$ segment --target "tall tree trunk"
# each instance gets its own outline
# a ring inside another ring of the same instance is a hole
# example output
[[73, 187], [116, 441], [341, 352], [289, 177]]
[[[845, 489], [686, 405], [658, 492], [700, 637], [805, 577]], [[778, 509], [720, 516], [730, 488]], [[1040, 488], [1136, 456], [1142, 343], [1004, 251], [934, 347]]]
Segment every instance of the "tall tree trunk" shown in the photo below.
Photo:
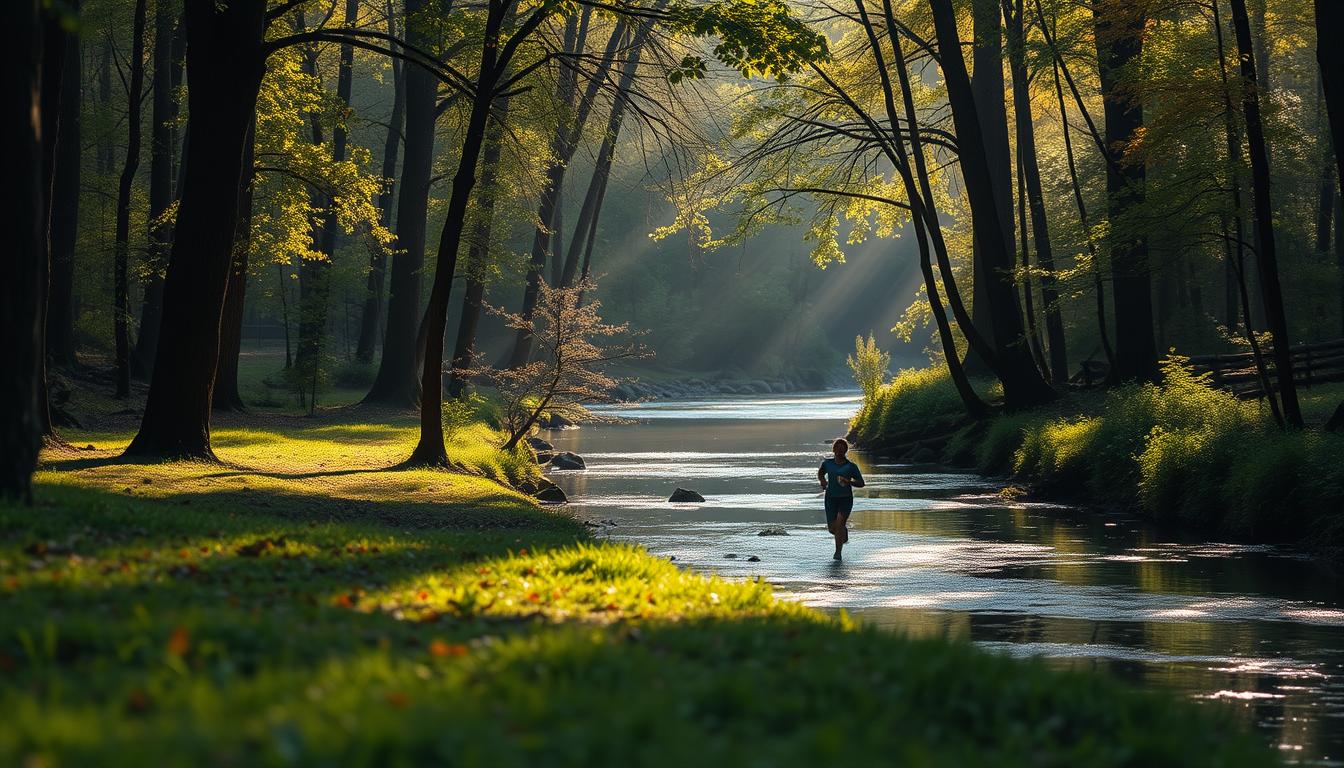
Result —
[[[554, 220], [567, 167], [576, 149], [588, 116], [598, 91], [607, 74], [625, 34], [625, 20], [616, 22], [597, 70], [574, 108], [575, 115], [572, 121], [563, 119], [558, 122], [553, 133], [550, 146], [551, 158], [546, 170], [546, 179], [537, 210], [538, 225], [535, 229], [523, 301], [520, 315], [525, 319], [531, 319], [539, 293], [539, 288], [550, 253], [551, 234], [549, 226]], [[531, 334], [526, 329], [519, 329], [516, 334], [514, 347], [508, 359], [508, 367], [518, 367], [527, 363], [531, 356], [533, 347]]]
[[553, 220], [550, 227], [551, 269], [551, 283], [558, 286], [562, 280], [565, 257], [562, 246], [564, 233], [564, 190], [562, 186], [556, 193], [556, 200]]
[[1323, 259], [1329, 256], [1331, 245], [1331, 235], [1338, 183], [1335, 177], [1334, 148], [1327, 132], [1328, 122], [1322, 84], [1322, 78], [1318, 73], [1318, 81], [1316, 105], [1316, 134], [1321, 147], [1321, 151], [1315, 245], [1318, 255]]
[[482, 172], [478, 187], [473, 233], [468, 244], [465, 287], [462, 310], [453, 352], [448, 390], [451, 397], [460, 397], [465, 390], [468, 372], [474, 363], [475, 346], [485, 287], [485, 273], [489, 265], [494, 211], [499, 187], [498, 174], [503, 142], [504, 125], [508, 119], [509, 97], [496, 99], [492, 125], [488, 128], [482, 153]]
[[1275, 371], [1284, 419], [1290, 427], [1301, 427], [1303, 423], [1295, 388], [1290, 340], [1278, 274], [1270, 193], [1271, 184], [1267, 150], [1260, 114], [1260, 94], [1245, 0], [1230, 0], [1243, 81], [1242, 105], [1246, 126], [1246, 136], [1252, 171], [1254, 215], [1259, 223], [1257, 235], [1257, 265], [1266, 319], [1274, 344]]
[[[1226, 64], [1227, 60], [1219, 2], [1211, 4], [1213, 27], [1218, 58], [1225, 127], [1227, 173], [1229, 182], [1233, 221], [1235, 228], [1230, 237], [1225, 215], [1222, 225], [1226, 245], [1225, 252], [1227, 278], [1230, 284], [1228, 289], [1239, 303], [1243, 336], [1251, 350], [1258, 379], [1276, 425], [1283, 426], [1283, 415], [1269, 378], [1263, 354], [1253, 326], [1250, 294], [1248, 283], [1241, 188], [1241, 138], [1231, 97], [1231, 89]], [[1229, 323], [1229, 329], [1235, 329], [1235, 324]], [[1234, 310], [1230, 316], [1236, 319]]]
[[130, 393], [130, 349], [129, 328], [130, 312], [128, 274], [130, 209], [132, 188], [139, 164], [142, 123], [141, 110], [144, 73], [144, 34], [147, 16], [146, 0], [136, 0], [133, 13], [132, 48], [129, 66], [130, 72], [127, 115], [128, 133], [125, 161], [119, 179], [115, 226], [114, 311], [116, 398], [127, 398]]
[[961, 53], [955, 14], [950, 0], [930, 0], [941, 63], [958, 140], [958, 158], [972, 213], [973, 231], [995, 278], [989, 284], [987, 297], [993, 312], [993, 333], [997, 371], [1003, 383], [1005, 404], [1009, 409], [1028, 407], [1052, 400], [1054, 392], [1038, 371], [1024, 342], [1025, 333], [1011, 274], [1014, 262], [1011, 228], [1001, 221], [994, 176], [981, 128], [982, 124]]
[[212, 409], [217, 412], [246, 410], [238, 380], [246, 290], [248, 282], [249, 256], [255, 174], [255, 121], [249, 129], [244, 149], [241, 178], [238, 192], [239, 198], [237, 222], [235, 229], [233, 250], [220, 326], [220, 349], [212, 399]]
[[[468, 206], [475, 183], [487, 121], [501, 73], [509, 61], [500, 59], [500, 45], [483, 45], [471, 108], [462, 141], [462, 152], [454, 178], [439, 244], [433, 284], [427, 309], [421, 391], [420, 438], [407, 463], [416, 466], [448, 466], [442, 423], [443, 353], [449, 298]], [[484, 32], [484, 40], [498, 40], [504, 20], [516, 0], [489, 0]]]
[[[588, 277], [597, 224], [614, 157], [615, 148], [628, 102], [628, 94], [632, 88], [649, 30], [648, 25], [640, 27], [631, 40], [627, 57], [622, 67], [608, 120], [595, 162], [594, 169], [577, 218], [558, 285], [566, 287], [573, 285], [580, 270], [580, 258], [582, 262], [581, 274], [583, 278]], [[653, 7], [661, 10], [666, 4], [666, 0], [659, 0]]]
[[1052, 370], [1045, 358], [1042, 341], [1037, 323], [1032, 284], [1029, 238], [1029, 228], [1027, 222], [1027, 204], [1023, 166], [1023, 158], [1020, 150], [1016, 158], [1018, 198], [1017, 212], [1019, 221], [1018, 230], [1021, 255], [1023, 314], [1025, 320], [1029, 349], [1039, 369], [1047, 379], [1052, 378]]
[[[937, 263], [948, 305], [969, 348], [989, 363], [994, 373], [1002, 381], [1012, 374], [1004, 371], [1000, 359], [994, 353], [989, 340], [979, 333], [961, 297], [954, 275], [946, 243], [942, 233], [936, 196], [932, 188], [913, 98], [913, 90], [899, 34], [887, 34], [892, 51], [892, 63], [897, 72], [907, 123], [907, 132], [913, 169], [907, 164], [898, 164], [898, 170], [904, 166], [903, 183], [907, 189], [919, 188], [920, 196], [910, 199], [916, 215], [921, 217]], [[948, 364], [950, 374], [968, 411], [978, 418], [987, 410], [969, 385], [968, 374], [958, 360], [949, 359]], [[883, 0], [882, 7], [887, 30], [898, 30], [891, 0]], [[888, 105], [888, 114], [896, 115], [895, 105]], [[899, 125], [894, 125], [892, 133], [900, 136]], [[896, 149], [903, 151], [898, 141]], [[884, 90], [891, 91], [889, 84]]]
[[1344, 50], [1332, 36], [1344, 28], [1344, 4], [1335, 0], [1315, 0], [1317, 43], [1316, 55], [1320, 71], [1322, 97], [1325, 102], [1335, 165], [1337, 185], [1344, 185]]
[[48, 258], [45, 235], [45, 171], [42, 161], [41, 87], [43, 54], [38, 0], [16, 0], [9, 5], [1, 34], [0, 101], [7, 107], [0, 111], [0, 141], [5, 149], [0, 155], [0, 175], [11, 198], [0, 210], [0, 220], [11, 255], [5, 280], [0, 280], [0, 359], [7, 361], [0, 369], [0, 456], [0, 498], [31, 501], [31, 475], [37, 463], [43, 428], [39, 413], [40, 365], [43, 355], [41, 302], [44, 263]]
[[[1231, 97], [1222, 22], [1218, 1], [1212, 4], [1212, 24], [1218, 57], [1224, 120], [1226, 161], [1234, 230], [1229, 230], [1225, 214], [1222, 223], [1225, 246], [1226, 309], [1229, 331], [1235, 331], [1238, 324], [1238, 305], [1246, 280], [1243, 267], [1246, 260], [1241, 188], [1241, 138]], [[1241, 318], [1249, 337], [1253, 336], [1249, 301], [1242, 303]]]
[[[428, 202], [434, 151], [437, 81], [432, 74], [417, 66], [405, 66], [405, 142], [401, 181], [397, 205], [397, 251], [393, 258], [390, 272], [388, 305], [383, 350], [375, 380], [363, 403], [411, 407], [419, 398], [417, 367], [421, 351], [417, 349]], [[427, 0], [406, 0], [406, 36], [409, 43], [421, 49], [433, 43], [430, 20], [420, 17]]]
[[[319, 258], [304, 258], [300, 265], [300, 320], [296, 363], [311, 378], [313, 386], [310, 392], [312, 408], [316, 407], [317, 394], [316, 387], [325, 346], [329, 314], [331, 272], [335, 254], [338, 230], [334, 196], [314, 189], [312, 193], [314, 207], [324, 211], [319, 223], [315, 226], [313, 236]], [[342, 111], [348, 110], [352, 87], [353, 47], [346, 42], [340, 46], [340, 57], [336, 98]], [[344, 162], [346, 154], [347, 132], [342, 122], [338, 123], [332, 130], [332, 160], [336, 163]], [[317, 48], [313, 46], [304, 51], [303, 70], [316, 79], [318, 75]], [[358, 0], [346, 0], [344, 26], [350, 29], [358, 24]], [[322, 126], [318, 116], [314, 115], [310, 121], [313, 144], [319, 146], [324, 142]], [[304, 20], [300, 14], [297, 26], [302, 29]]]
[[[404, 121], [405, 97], [404, 64], [394, 58], [391, 63], [393, 78], [393, 103], [384, 145], [382, 168], [382, 175], [389, 187], [379, 196], [380, 222], [386, 228], [392, 228], [395, 194], [394, 181], [396, 174]], [[356, 360], [367, 363], [373, 360], [382, 323], [384, 303], [383, 294], [385, 290], [387, 250], [381, 247], [374, 247], [371, 251], [365, 298], [361, 313], [360, 332], [356, 350]], [[390, 2], [388, 8], [389, 25], [395, 17]]]
[[144, 284], [139, 331], [132, 359], [132, 374], [138, 378], [147, 378], [153, 364], [159, 336], [164, 272], [173, 238], [173, 227], [162, 220], [175, 198], [174, 181], [176, 172], [178, 107], [175, 94], [181, 84], [185, 50], [185, 30], [172, 3], [160, 1], [155, 4], [155, 39], [152, 54], [153, 67], [149, 195], [149, 270]]
[[[927, 300], [936, 326], [949, 375], [968, 414], [977, 419], [987, 416], [988, 409], [972, 387], [962, 366], [955, 339], [941, 299], [932, 266], [930, 240], [926, 221], [936, 221], [936, 215], [929, 216], [925, 194], [928, 189], [923, 163], [917, 114], [914, 110], [906, 66], [893, 16], [890, 0], [883, 0], [883, 12], [906, 111], [906, 127], [910, 143], [910, 153], [906, 152], [905, 141], [902, 136], [893, 86], [877, 35], [862, 0], [855, 0], [855, 7], [861, 18], [879, 76], [890, 127], [895, 162], [912, 205], [912, 224], [915, 230]], [[920, 176], [918, 185], [909, 160], [912, 155], [917, 157]]]
[[[110, 40], [105, 40], [102, 49], [98, 74], [99, 96], [99, 104], [106, 113], [112, 109], [112, 86], [113, 48]], [[112, 173], [115, 162], [115, 151], [110, 139], [110, 132], [105, 128], [99, 132], [97, 143], [97, 163], [98, 175], [103, 176]]]
[[128, 448], [127, 455], [167, 458], [214, 459], [210, 443], [210, 417], [213, 385], [218, 359], [221, 316], [232, 257], [247, 134], [255, 114], [258, 91], [265, 67], [263, 44], [266, 9], [265, 0], [234, 0], [226, 5], [196, 0], [185, 5], [189, 53], [188, 59], [190, 135], [177, 227], [164, 286], [162, 328], [141, 428]]
[[39, 359], [39, 392], [38, 415], [45, 441], [59, 442], [52, 420], [47, 383], [46, 327], [53, 249], [53, 195], [57, 158], [61, 141], [60, 120], [65, 63], [68, 49], [74, 43], [69, 28], [70, 19], [62, 17], [64, 8], [48, 5], [41, 15], [43, 40], [39, 48], [41, 55], [40, 106], [39, 110], [42, 172], [42, 229], [44, 256], [41, 261], [40, 291], [37, 297], [39, 348], [43, 351]]
[[[1013, 239], [1012, 174], [1005, 100], [1005, 82], [1003, 70], [1003, 31], [999, 0], [972, 0], [973, 37], [971, 90], [979, 116], [981, 133], [985, 141], [984, 151], [988, 162], [999, 219], [1005, 228], [1004, 238], [1011, 243]], [[972, 253], [973, 267], [972, 315], [978, 331], [998, 349], [993, 332], [993, 310], [988, 295], [996, 289], [990, 284], [1003, 278], [1003, 274], [995, 271], [1005, 266], [989, 264], [985, 250], [977, 237], [973, 237]], [[988, 365], [972, 350], [968, 350], [965, 365], [973, 374], [988, 372]]]
[[1095, 315], [1100, 345], [1109, 367], [1113, 370], [1115, 363], [1114, 351], [1110, 341], [1102, 267], [1099, 254], [1092, 240], [1086, 205], [1079, 180], [1067, 110], [1064, 98], [1058, 61], [1053, 61], [1052, 70], [1072, 193], [1092, 266], [1093, 287], [1095, 300]]
[[[1334, 0], [1315, 0], [1315, 20], [1317, 39], [1316, 55], [1320, 73], [1322, 96], [1325, 102], [1335, 163], [1336, 195], [1337, 203], [1335, 217], [1335, 251], [1340, 272], [1344, 274], [1344, 50], [1332, 37], [1344, 28], [1344, 4]], [[1341, 319], [1344, 324], [1344, 289], [1340, 295]]]
[[46, 344], [47, 360], [56, 367], [72, 367], [77, 363], [74, 330], [75, 311], [73, 289], [82, 156], [81, 129], [82, 55], [78, 38], [73, 36], [66, 46], [61, 89], [59, 122], [61, 139], [56, 150], [51, 209], [51, 269], [46, 324]]
[[1021, 158], [1021, 168], [1037, 261], [1041, 268], [1041, 295], [1045, 320], [1051, 382], [1064, 385], [1068, 380], [1068, 366], [1065, 334], [1055, 273], [1053, 250], [1049, 235], [1049, 226], [1045, 208], [1038, 159], [1030, 94], [1030, 85], [1025, 53], [1026, 37], [1024, 17], [1024, 0], [1016, 0], [1015, 7], [1010, 0], [1003, 0], [1012, 81], [1018, 154]]
[[1110, 255], [1114, 298], [1116, 363], [1112, 374], [1113, 380], [1153, 380], [1157, 374], [1157, 353], [1154, 339], [1151, 277], [1147, 241], [1143, 234], [1122, 231], [1129, 223], [1124, 220], [1133, 209], [1143, 203], [1146, 172], [1142, 161], [1129, 161], [1124, 156], [1125, 150], [1143, 128], [1143, 108], [1135, 95], [1120, 82], [1126, 69], [1141, 57], [1145, 19], [1139, 11], [1116, 0], [1099, 0], [1093, 7], [1098, 64], [1104, 102], [1108, 214], [1111, 222]]
[[[1344, 194], [1336, 195], [1336, 207], [1334, 219], [1335, 223], [1334, 240], [1334, 248], [1337, 270], [1344, 275]], [[1341, 332], [1344, 333], [1344, 290], [1340, 290], [1340, 304]]]

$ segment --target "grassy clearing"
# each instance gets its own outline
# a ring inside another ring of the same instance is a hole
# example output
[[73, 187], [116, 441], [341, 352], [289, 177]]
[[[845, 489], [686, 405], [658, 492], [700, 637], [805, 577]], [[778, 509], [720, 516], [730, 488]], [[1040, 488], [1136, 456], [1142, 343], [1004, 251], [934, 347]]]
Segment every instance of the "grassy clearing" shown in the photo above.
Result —
[[1110, 680], [983, 654], [965, 645], [901, 639], [776, 600], [764, 583], [729, 583], [688, 573], [635, 547], [594, 542], [580, 523], [480, 476], [426, 471], [385, 471], [409, 446], [405, 425], [304, 422], [302, 427], [219, 430], [219, 453], [228, 464], [123, 464], [112, 458], [124, 435], [78, 435], [99, 449], [50, 455], [38, 481], [35, 507], [0, 507], [0, 712], [0, 765], [103, 765], [451, 764], [456, 765], [749, 764], [1268, 765], [1273, 755], [1226, 720], [1227, 712], [1133, 691]]
[[[1011, 473], [1048, 496], [1093, 504], [1134, 508], [1153, 518], [1251, 540], [1307, 541], [1330, 548], [1344, 544], [1344, 437], [1311, 428], [1294, 433], [1278, 430], [1261, 404], [1238, 400], [1173, 362], [1165, 367], [1162, 385], [1130, 385], [1103, 393], [1072, 393], [1047, 407], [998, 417], [955, 434], [944, 450], [944, 460], [988, 473]], [[925, 407], [940, 415], [960, 409], [945, 373], [901, 373], [854, 422], [880, 444], [887, 429], [897, 429]], [[1344, 396], [1344, 387], [1332, 386], [1304, 390], [1304, 412], [1311, 423], [1322, 423]]]

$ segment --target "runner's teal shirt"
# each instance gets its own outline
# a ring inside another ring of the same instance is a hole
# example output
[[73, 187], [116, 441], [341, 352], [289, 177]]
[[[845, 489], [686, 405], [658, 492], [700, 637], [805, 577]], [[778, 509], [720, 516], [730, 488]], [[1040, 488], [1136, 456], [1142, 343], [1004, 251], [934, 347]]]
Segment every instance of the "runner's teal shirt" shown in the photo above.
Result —
[[863, 483], [863, 479], [857, 464], [848, 459], [843, 465], [836, 462], [834, 458], [827, 458], [821, 464], [820, 471], [825, 472], [828, 480], [825, 495], [829, 497], [853, 497], [853, 492], [851, 487], [840, 484], [838, 478], [844, 476]]

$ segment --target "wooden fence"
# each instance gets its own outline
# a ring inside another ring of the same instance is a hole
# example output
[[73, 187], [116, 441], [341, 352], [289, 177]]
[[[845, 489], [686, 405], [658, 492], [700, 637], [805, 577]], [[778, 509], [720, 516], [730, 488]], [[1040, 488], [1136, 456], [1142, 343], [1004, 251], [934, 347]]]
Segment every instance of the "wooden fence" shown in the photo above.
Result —
[[[1263, 397], [1263, 389], [1252, 353], [1195, 356], [1190, 358], [1190, 366], [1197, 373], [1210, 373], [1213, 385], [1228, 390], [1239, 397], [1248, 399]], [[1344, 381], [1344, 338], [1331, 341], [1291, 346], [1295, 384], [1308, 388], [1315, 384]], [[1276, 375], [1272, 347], [1266, 346], [1261, 350], [1271, 389], [1277, 390]]]

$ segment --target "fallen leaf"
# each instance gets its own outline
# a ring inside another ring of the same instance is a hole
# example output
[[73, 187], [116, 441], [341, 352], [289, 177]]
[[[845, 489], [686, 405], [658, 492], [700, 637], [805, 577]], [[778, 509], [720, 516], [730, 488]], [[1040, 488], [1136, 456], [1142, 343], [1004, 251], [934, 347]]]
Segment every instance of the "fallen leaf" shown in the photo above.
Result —
[[430, 651], [432, 655], [439, 658], [464, 656], [468, 651], [467, 646], [460, 644], [451, 644], [439, 639], [435, 639], [430, 646]]
[[167, 647], [169, 652], [173, 655], [179, 657], [185, 656], [190, 647], [190, 638], [188, 630], [184, 627], [178, 626], [173, 631], [170, 636]]

